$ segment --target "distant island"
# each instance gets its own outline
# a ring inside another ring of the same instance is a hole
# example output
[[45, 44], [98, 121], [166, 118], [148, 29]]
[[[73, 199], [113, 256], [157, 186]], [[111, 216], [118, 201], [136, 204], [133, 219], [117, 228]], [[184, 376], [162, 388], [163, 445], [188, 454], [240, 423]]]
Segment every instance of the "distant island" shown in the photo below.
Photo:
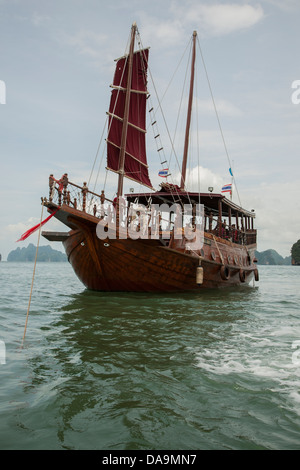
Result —
[[[27, 248], [23, 247], [23, 248], [18, 247], [17, 249], [10, 252], [7, 258], [7, 262], [34, 262], [36, 254], [36, 248], [33, 244], [29, 244]], [[48, 246], [39, 246], [37, 261], [40, 262], [67, 262], [67, 256], [63, 253], [57, 250], [52, 249], [49, 244]]]
[[291, 251], [292, 261], [292, 265], [300, 266], [300, 240], [297, 241], [297, 242], [293, 244]]
[[274, 250], [272, 249], [268, 249], [268, 250], [261, 252], [256, 251], [255, 254], [257, 260], [257, 264], [260, 265], [292, 265], [291, 256], [286, 257], [284, 258], [280, 255]]

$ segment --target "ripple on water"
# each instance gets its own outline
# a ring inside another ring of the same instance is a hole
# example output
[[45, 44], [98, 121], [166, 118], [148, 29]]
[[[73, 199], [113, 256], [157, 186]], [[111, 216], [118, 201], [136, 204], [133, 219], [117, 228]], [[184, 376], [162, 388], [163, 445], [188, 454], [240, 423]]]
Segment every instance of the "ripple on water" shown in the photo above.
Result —
[[1, 336], [7, 345], [7, 362], [0, 366], [1, 379], [0, 398], [1, 419], [0, 426], [2, 448], [97, 449], [286, 449], [299, 449], [300, 401], [300, 365], [298, 355], [300, 340], [300, 323], [298, 309], [300, 298], [299, 285], [300, 271], [261, 266], [259, 287], [208, 291], [194, 294], [162, 295], [136, 294], [108, 294], [85, 291], [77, 280], [68, 264], [38, 266], [24, 349], [20, 351], [32, 275], [32, 265], [18, 266], [7, 263], [0, 266], [0, 278], [3, 288], [0, 313]]

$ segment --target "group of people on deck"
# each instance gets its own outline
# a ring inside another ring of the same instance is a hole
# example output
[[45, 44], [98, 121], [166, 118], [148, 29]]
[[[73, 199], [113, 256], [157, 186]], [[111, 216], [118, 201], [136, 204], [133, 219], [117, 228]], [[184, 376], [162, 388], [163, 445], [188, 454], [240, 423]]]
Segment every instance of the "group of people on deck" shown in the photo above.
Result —
[[[221, 224], [218, 220], [213, 219], [212, 214], [210, 214], [209, 219], [209, 223], [208, 232], [216, 235], [226, 240], [232, 241], [233, 242], [242, 244], [244, 239], [245, 234], [243, 228], [239, 229], [237, 228], [235, 224], [227, 224], [225, 218]], [[214, 228], [213, 227], [213, 220], [215, 220], [216, 224]]]
[[[235, 224], [230, 225], [232, 226], [227, 225], [225, 219], [222, 224], [218, 234], [221, 238], [226, 239], [235, 243], [243, 243], [243, 238], [244, 234], [243, 230], [239, 230], [237, 229]], [[218, 232], [218, 223], [216, 229]]]

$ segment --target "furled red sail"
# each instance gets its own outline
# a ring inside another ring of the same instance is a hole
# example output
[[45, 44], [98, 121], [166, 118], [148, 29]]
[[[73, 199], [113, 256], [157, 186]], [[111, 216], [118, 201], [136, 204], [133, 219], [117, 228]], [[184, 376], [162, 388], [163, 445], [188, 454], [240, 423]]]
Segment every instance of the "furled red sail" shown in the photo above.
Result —
[[[151, 188], [153, 187], [149, 178], [147, 161], [145, 136], [146, 132], [146, 117], [147, 81], [148, 49], [133, 53], [132, 74], [130, 93], [130, 100], [126, 144], [125, 151], [124, 176], [125, 176]], [[107, 164], [109, 169], [117, 172], [120, 168], [120, 153], [127, 86], [128, 70], [128, 55], [121, 58], [117, 61], [112, 90], [109, 112], [109, 122], [107, 144]]]

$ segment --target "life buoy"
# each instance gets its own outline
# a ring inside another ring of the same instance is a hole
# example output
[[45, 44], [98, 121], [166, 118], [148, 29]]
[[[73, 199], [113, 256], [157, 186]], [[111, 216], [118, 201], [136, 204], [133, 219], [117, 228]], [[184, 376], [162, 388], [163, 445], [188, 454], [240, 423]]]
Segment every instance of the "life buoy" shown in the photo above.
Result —
[[230, 276], [230, 274], [228, 266], [223, 265], [222, 267], [221, 265], [220, 274], [222, 279], [224, 280], [228, 280]]
[[242, 269], [240, 269], [239, 274], [240, 280], [242, 283], [245, 282], [246, 278], [246, 274], [244, 270]]

